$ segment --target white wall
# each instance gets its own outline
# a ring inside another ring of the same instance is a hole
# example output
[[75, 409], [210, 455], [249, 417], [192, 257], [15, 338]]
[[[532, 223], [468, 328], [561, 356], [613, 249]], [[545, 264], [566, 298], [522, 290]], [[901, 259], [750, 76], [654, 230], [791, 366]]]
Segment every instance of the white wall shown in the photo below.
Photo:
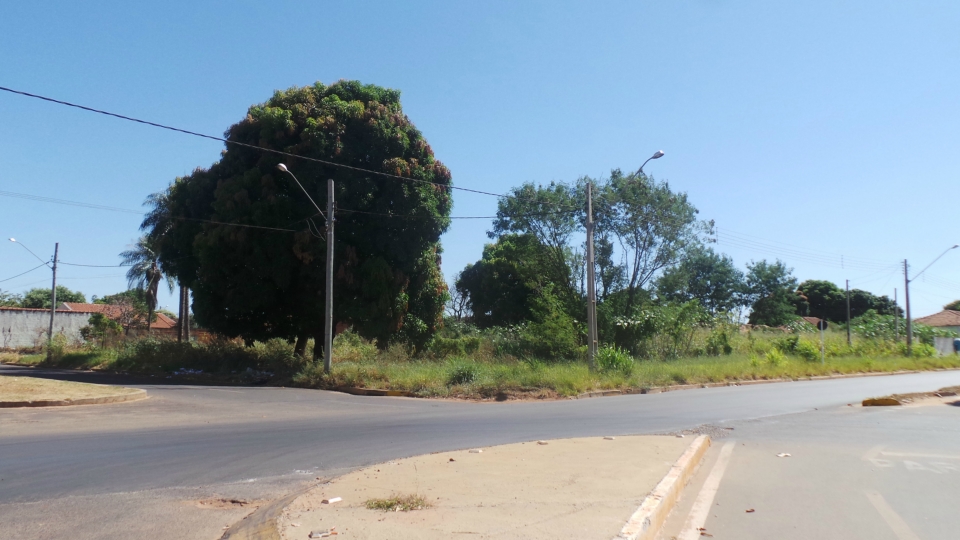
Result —
[[[0, 349], [10, 349], [42, 345], [46, 343], [50, 317], [50, 310], [44, 310], [13, 308], [0, 308]], [[54, 334], [63, 333], [71, 344], [76, 341], [83, 341], [78, 330], [88, 324], [90, 314], [65, 311], [57, 311], [55, 318]]]

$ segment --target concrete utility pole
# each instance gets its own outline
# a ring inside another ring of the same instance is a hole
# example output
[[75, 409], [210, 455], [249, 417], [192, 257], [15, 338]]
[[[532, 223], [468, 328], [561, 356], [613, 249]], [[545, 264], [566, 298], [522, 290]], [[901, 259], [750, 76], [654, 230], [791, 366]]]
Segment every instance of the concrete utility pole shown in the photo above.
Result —
[[850, 324], [851, 320], [850, 299], [849, 280], [846, 280], [846, 312], [847, 334], [847, 340], [848, 346], [852, 346], [851, 333], [851, 329]]
[[56, 285], [57, 267], [59, 243], [55, 243], [55, 250], [53, 259], [52, 274], [51, 309], [48, 336], [48, 347], [47, 358], [50, 359], [52, 352], [51, 350], [55, 319], [55, 314], [57, 302], [56, 297]]
[[588, 182], [586, 187], [587, 203], [586, 239], [587, 273], [587, 288], [588, 298], [587, 302], [588, 336], [588, 355], [589, 365], [591, 369], [595, 368], [595, 358], [597, 350], [598, 341], [596, 321], [596, 295], [595, 272], [594, 235], [594, 226], [592, 208], [592, 183]]
[[327, 188], [328, 199], [327, 204], [326, 226], [327, 232], [326, 274], [325, 323], [324, 366], [325, 373], [330, 373], [332, 362], [332, 350], [333, 330], [332, 326], [333, 316], [333, 280], [334, 258], [334, 179], [328, 179]]
[[910, 280], [908, 274], [908, 263], [905, 258], [904, 263], [905, 295], [905, 304], [906, 312], [905, 310], [906, 326], [905, 330], [906, 332], [906, 341], [907, 357], [911, 356], [912, 352], [912, 328], [909, 293], [909, 286]]
[[334, 183], [332, 179], [328, 179], [327, 188], [328, 199], [326, 216], [295, 176], [284, 164], [280, 163], [277, 168], [291, 176], [320, 215], [326, 219], [326, 284], [324, 320], [324, 373], [330, 373], [332, 363], [333, 319], [333, 269], [334, 217]]
[[905, 294], [906, 314], [907, 351], [907, 356], [910, 356], [912, 352], [912, 326], [909, 293], [909, 283], [917, 278], [947, 253], [952, 250], [960, 247], [959, 243], [948, 248], [918, 273], [911, 280], [908, 276], [908, 267], [906, 258], [904, 262]]

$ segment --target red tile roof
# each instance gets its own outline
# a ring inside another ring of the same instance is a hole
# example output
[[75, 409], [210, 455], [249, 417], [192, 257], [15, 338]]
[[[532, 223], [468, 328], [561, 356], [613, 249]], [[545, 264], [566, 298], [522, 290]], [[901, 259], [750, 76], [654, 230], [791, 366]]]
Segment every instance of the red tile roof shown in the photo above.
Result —
[[913, 321], [930, 326], [935, 327], [960, 326], [960, 311], [949, 310], [945, 310], [938, 313], [925, 317], [917, 319]]
[[[65, 302], [60, 305], [58, 310], [62, 310], [83, 313], [102, 313], [112, 319], [117, 319], [121, 317], [121, 307], [116, 305], [104, 304], [94, 304]], [[155, 329], [164, 329], [175, 328], [177, 323], [176, 320], [161, 313], [156, 313], [156, 319], [150, 326]]]

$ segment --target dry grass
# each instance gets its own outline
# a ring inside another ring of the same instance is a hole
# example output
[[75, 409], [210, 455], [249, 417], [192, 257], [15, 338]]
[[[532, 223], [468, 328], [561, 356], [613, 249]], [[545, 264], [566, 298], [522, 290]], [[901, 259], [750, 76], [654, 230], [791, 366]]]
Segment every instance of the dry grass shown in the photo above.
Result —
[[380, 499], [376, 498], [368, 500], [365, 504], [366, 508], [373, 510], [380, 510], [388, 512], [404, 512], [416, 510], [421, 510], [432, 506], [432, 504], [421, 495], [409, 494], [407, 495], [392, 495], [391, 497]]
[[0, 401], [52, 401], [121, 395], [136, 392], [135, 389], [113, 386], [61, 381], [21, 376], [0, 376]]

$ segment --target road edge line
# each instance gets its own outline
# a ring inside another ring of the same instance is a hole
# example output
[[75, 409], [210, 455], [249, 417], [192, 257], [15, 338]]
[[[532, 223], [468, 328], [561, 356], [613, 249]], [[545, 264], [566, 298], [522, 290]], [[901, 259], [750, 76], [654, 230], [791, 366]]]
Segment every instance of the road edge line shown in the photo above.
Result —
[[735, 447], [735, 441], [729, 441], [722, 448], [719, 456], [709, 473], [677, 537], [678, 540], [688, 540], [692, 538], [699, 538], [710, 512], [724, 474], [729, 463], [732, 452]]
[[659, 532], [670, 513], [677, 504], [681, 491], [695, 473], [712, 441], [708, 435], [699, 435], [675, 463], [667, 474], [634, 512], [614, 540], [653, 540]]

